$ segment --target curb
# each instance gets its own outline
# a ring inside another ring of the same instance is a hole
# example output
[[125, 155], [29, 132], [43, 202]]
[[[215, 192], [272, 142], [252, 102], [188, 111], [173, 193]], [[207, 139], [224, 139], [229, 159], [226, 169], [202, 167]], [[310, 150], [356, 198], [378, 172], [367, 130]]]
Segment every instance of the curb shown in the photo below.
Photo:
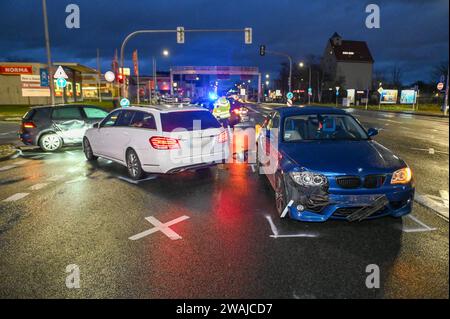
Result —
[[6, 147], [10, 149], [4, 155], [0, 155], [0, 161], [5, 161], [9, 159], [17, 157], [20, 153], [20, 150], [12, 145], [8, 144], [4, 145], [0, 145], [0, 147]]
[[429, 113], [411, 112], [405, 111], [401, 111], [381, 110], [367, 110], [358, 108], [346, 107], [345, 107], [341, 109], [350, 109], [359, 111], [372, 112], [388, 113], [397, 114], [402, 114], [418, 116], [422, 116], [440, 118], [449, 118], [449, 116], [448, 115]]

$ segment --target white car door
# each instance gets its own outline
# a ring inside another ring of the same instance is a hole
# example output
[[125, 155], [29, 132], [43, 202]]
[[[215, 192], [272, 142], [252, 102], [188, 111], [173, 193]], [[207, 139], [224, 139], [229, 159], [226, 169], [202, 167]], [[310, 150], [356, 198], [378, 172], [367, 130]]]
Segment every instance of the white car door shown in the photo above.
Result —
[[126, 149], [129, 144], [132, 137], [132, 133], [130, 129], [130, 124], [133, 117], [136, 111], [130, 110], [121, 110], [121, 111], [109, 135], [107, 146], [111, 158], [124, 162], [125, 162], [125, 153]]
[[112, 141], [114, 140], [114, 136], [115, 125], [119, 117], [121, 110], [116, 110], [108, 115], [99, 125], [99, 126], [96, 130], [95, 134], [95, 138], [93, 138], [92, 145], [94, 152], [99, 155], [108, 157], [112, 157], [111, 145], [113, 145]]

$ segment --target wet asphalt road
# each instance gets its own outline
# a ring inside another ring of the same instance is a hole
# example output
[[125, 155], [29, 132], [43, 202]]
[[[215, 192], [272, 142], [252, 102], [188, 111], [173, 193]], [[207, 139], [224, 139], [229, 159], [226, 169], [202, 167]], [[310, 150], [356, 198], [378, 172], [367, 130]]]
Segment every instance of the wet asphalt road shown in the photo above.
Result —
[[[329, 222], [322, 224], [309, 224], [279, 219], [275, 211], [273, 193], [264, 177], [256, 175], [246, 163], [220, 166], [204, 172], [192, 172], [163, 177], [134, 184], [122, 179], [127, 173], [120, 165], [100, 159], [96, 164], [87, 163], [79, 148], [69, 148], [55, 154], [42, 154], [34, 150], [24, 151], [21, 157], [0, 163], [0, 298], [47, 298], [355, 298], [448, 298], [448, 250], [449, 244], [448, 223], [431, 210], [416, 204], [411, 216], [400, 219], [387, 218], [359, 223]], [[376, 139], [393, 150], [411, 165], [416, 175], [418, 193], [438, 196], [442, 190], [448, 190], [448, 120], [374, 113], [354, 112], [364, 125], [385, 128]], [[154, 226], [144, 218], [150, 216], [165, 223], [183, 216], [189, 217], [169, 227], [183, 239], [173, 240], [159, 231], [134, 241], [130, 237]], [[67, 265], [75, 264], [80, 268], [81, 289], [68, 289], [65, 284]], [[381, 289], [368, 289], [365, 284], [369, 263], [380, 266]], [[253, 106], [252, 116], [258, 122], [273, 106]]]

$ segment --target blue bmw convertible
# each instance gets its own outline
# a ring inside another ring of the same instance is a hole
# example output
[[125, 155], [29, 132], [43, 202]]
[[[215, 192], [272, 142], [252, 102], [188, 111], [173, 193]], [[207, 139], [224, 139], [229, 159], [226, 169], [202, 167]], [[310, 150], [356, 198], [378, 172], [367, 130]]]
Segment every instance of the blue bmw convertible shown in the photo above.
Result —
[[257, 138], [257, 161], [258, 172], [266, 175], [275, 192], [276, 208], [281, 217], [288, 216], [297, 220], [311, 222], [323, 222], [329, 219], [342, 219], [350, 221], [358, 221], [390, 215], [398, 218], [411, 212], [413, 203], [415, 187], [411, 170], [405, 162], [385, 147], [372, 139], [379, 131], [373, 128], [366, 131], [353, 116], [342, 110], [324, 107], [284, 107], [275, 110], [266, 119]]

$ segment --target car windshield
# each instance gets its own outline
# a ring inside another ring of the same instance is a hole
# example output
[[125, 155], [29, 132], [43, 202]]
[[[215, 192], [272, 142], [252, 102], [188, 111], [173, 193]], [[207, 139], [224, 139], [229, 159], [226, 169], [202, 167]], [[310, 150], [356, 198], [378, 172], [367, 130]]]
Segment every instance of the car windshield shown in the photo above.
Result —
[[220, 123], [218, 122], [212, 114], [206, 111], [181, 111], [183, 112], [178, 112], [162, 113], [161, 116], [162, 127], [164, 132], [170, 132], [181, 129], [191, 131], [197, 130], [201, 130], [213, 128], [217, 128], [221, 127]]
[[366, 140], [369, 138], [366, 132], [354, 118], [348, 115], [338, 114], [314, 114], [312, 115], [300, 115], [287, 117], [284, 122], [284, 133], [283, 140], [286, 142], [295, 142], [311, 140]]

